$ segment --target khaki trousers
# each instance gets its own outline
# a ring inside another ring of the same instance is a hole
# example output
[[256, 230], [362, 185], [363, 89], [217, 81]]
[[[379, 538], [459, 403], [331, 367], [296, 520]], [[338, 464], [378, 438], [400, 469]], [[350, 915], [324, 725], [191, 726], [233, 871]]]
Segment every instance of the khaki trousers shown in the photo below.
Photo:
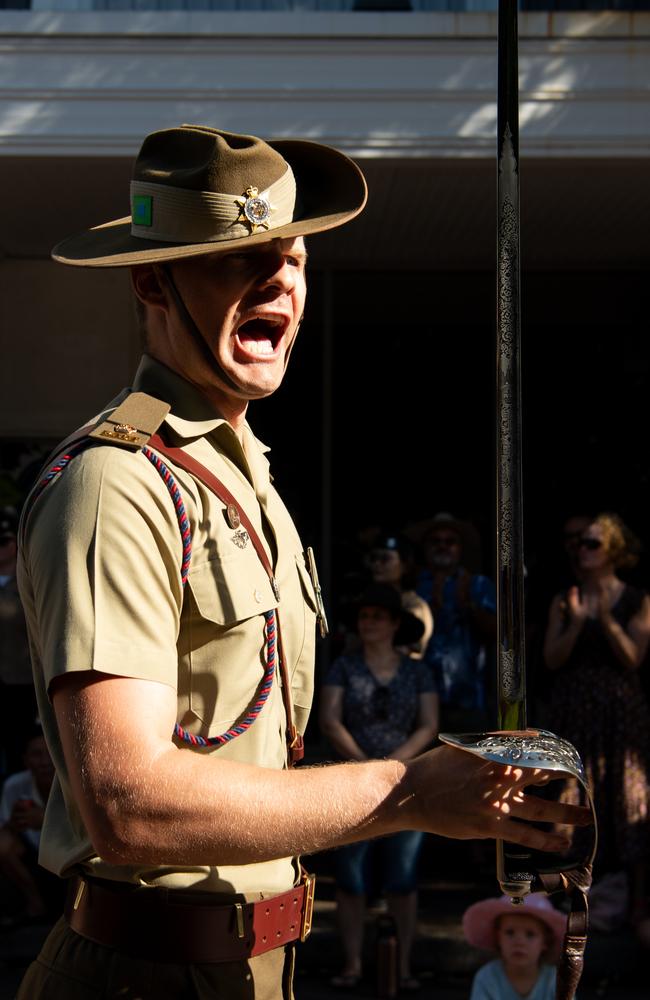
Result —
[[280, 948], [244, 961], [194, 965], [144, 961], [133, 958], [83, 938], [70, 929], [62, 917], [49, 935], [39, 956], [28, 969], [17, 995], [17, 1000], [293, 1000], [292, 983], [295, 947]]

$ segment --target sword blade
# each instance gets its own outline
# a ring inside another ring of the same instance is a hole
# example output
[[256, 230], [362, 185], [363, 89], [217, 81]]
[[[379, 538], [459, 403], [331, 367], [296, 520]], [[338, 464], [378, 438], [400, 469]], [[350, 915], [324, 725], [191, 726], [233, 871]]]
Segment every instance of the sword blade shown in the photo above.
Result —
[[497, 553], [498, 564], [497, 583], [498, 725], [505, 729], [526, 729], [525, 681], [525, 634], [524, 630], [521, 377], [519, 167], [517, 0], [499, 0], [498, 70], [497, 289]]
[[[504, 730], [524, 730], [527, 724], [526, 711], [523, 529], [522, 465], [520, 268], [518, 45], [517, 0], [499, 0], [498, 12], [497, 231], [497, 412], [497, 664], [498, 728]], [[521, 848], [497, 841], [497, 874], [502, 890], [517, 901], [530, 892], [533, 875], [530, 869], [530, 854]]]

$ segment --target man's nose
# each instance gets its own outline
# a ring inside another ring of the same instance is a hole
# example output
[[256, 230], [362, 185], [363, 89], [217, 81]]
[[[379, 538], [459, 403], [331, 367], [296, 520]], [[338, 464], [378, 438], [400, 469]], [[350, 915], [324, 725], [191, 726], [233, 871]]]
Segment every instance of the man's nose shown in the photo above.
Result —
[[274, 250], [269, 255], [267, 266], [261, 283], [264, 288], [272, 287], [277, 288], [283, 292], [289, 293], [294, 289], [296, 278], [296, 269], [290, 265], [282, 250]]

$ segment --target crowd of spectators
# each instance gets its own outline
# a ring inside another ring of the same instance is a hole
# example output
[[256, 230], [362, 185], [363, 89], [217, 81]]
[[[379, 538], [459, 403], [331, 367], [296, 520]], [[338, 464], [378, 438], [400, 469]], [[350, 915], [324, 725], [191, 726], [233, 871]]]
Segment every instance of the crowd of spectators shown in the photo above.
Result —
[[[617, 514], [576, 513], [566, 518], [558, 543], [564, 547], [565, 563], [558, 574], [555, 596], [532, 593], [528, 657], [536, 669], [530, 692], [529, 721], [573, 742], [582, 757], [599, 821], [599, 846], [595, 861], [592, 897], [592, 925], [604, 932], [631, 923], [643, 942], [650, 935], [646, 873], [650, 852], [650, 714], [647, 679], [650, 632], [650, 598], [636, 576], [630, 583], [641, 549], [641, 543]], [[360, 748], [339, 744], [334, 731], [381, 727], [381, 697], [406, 682], [435, 698], [438, 731], [476, 733], [496, 728], [495, 681], [496, 595], [493, 581], [481, 572], [479, 538], [471, 523], [441, 512], [430, 519], [389, 532], [379, 528], [365, 530], [357, 565], [342, 577], [348, 584], [338, 589], [338, 628], [333, 639], [334, 665], [324, 675], [320, 711], [321, 730], [337, 753], [354, 758]], [[418, 616], [423, 630], [419, 641], [402, 647], [390, 671], [372, 670], [362, 637], [348, 626], [349, 608], [358, 607], [358, 593], [375, 580], [393, 588], [405, 610]], [[365, 881], [358, 877], [354, 889], [335, 863], [345, 967], [335, 983], [346, 985], [359, 977], [358, 940], [354, 955], [346, 942], [349, 910], [360, 919], [365, 899], [382, 888], [376, 881], [377, 867], [365, 857]], [[354, 686], [344, 667], [351, 662], [366, 674], [367, 690]], [[383, 756], [401, 756], [397, 739], [394, 752], [382, 747]], [[401, 954], [408, 954], [411, 938], [405, 938]], [[408, 968], [402, 966], [402, 975], [412, 980]], [[412, 725], [418, 724], [413, 700]]]

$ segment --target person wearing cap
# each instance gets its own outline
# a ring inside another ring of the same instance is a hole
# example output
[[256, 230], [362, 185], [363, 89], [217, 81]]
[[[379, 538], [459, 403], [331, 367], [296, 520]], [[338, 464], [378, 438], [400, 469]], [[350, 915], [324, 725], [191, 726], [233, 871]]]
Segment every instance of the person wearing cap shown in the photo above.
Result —
[[497, 836], [552, 849], [563, 837], [512, 820], [541, 817], [583, 822], [582, 812], [524, 797], [524, 776], [505, 767], [488, 767], [455, 749], [441, 748], [409, 762], [381, 761], [295, 769], [312, 696], [314, 625], [322, 606], [293, 523], [271, 482], [266, 452], [246, 422], [248, 404], [279, 388], [302, 318], [306, 293], [304, 237], [345, 223], [361, 212], [367, 196], [363, 175], [346, 156], [325, 146], [296, 140], [267, 141], [191, 124], [148, 135], [135, 162], [130, 214], [59, 243], [52, 256], [70, 267], [130, 267], [146, 348], [133, 383], [58, 449], [26, 502], [21, 529], [19, 584], [27, 618], [41, 719], [56, 772], [42, 831], [40, 862], [70, 882], [66, 911], [27, 973], [18, 998], [85, 997], [102, 981], [105, 997], [174, 998], [188, 997], [268, 1000], [291, 995], [294, 942], [310, 930], [313, 882], [299, 872], [298, 855], [402, 829], [429, 829], [452, 836]]
[[25, 620], [17, 586], [16, 573], [18, 516], [15, 508], [8, 506], [0, 509], [0, 702], [2, 706], [3, 722], [0, 732], [0, 775], [13, 773], [22, 767], [22, 732], [35, 721], [37, 711]]
[[516, 908], [509, 896], [488, 899], [471, 905], [463, 914], [463, 929], [466, 940], [476, 948], [495, 953], [499, 956], [481, 967], [474, 977], [470, 1000], [522, 1000], [555, 1000], [556, 988], [556, 967], [566, 930], [567, 920], [565, 915], [556, 910], [545, 895], [537, 893], [523, 898]]
[[415, 562], [413, 546], [405, 537], [393, 532], [382, 532], [375, 540], [367, 558], [372, 580], [376, 583], [384, 583], [395, 587], [400, 594], [403, 607], [422, 622], [422, 635], [407, 647], [403, 647], [405, 652], [414, 659], [422, 659], [434, 629], [434, 621], [430, 606], [414, 591], [415, 579]]
[[[437, 734], [438, 702], [432, 671], [425, 663], [412, 659], [402, 651], [421, 638], [423, 623], [403, 607], [400, 593], [389, 583], [373, 583], [364, 591], [352, 609], [361, 644], [360, 653], [337, 657], [327, 673], [321, 695], [320, 712], [321, 729], [341, 759], [361, 761], [382, 758], [406, 760], [428, 748]], [[403, 990], [418, 989], [418, 981], [411, 975], [410, 962], [417, 915], [417, 863], [424, 834], [420, 830], [404, 830], [374, 842], [362, 841], [343, 847], [335, 853], [338, 920], [346, 960], [341, 974], [332, 979], [333, 986], [350, 990], [360, 981], [365, 903], [369, 892], [372, 855], [379, 852], [382, 884], [396, 926], [400, 960], [399, 980]]]

